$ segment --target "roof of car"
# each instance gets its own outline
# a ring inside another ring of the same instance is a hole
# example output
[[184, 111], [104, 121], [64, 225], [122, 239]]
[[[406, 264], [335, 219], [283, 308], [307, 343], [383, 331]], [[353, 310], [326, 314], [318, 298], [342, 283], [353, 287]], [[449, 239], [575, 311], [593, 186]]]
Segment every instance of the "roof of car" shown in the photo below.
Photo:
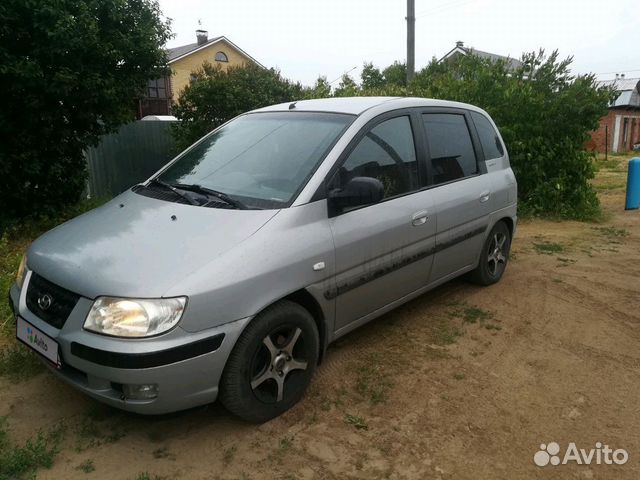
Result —
[[443, 100], [421, 98], [403, 97], [339, 97], [296, 101], [283, 103], [254, 110], [254, 112], [285, 111], [308, 111], [341, 113], [358, 115], [371, 108], [385, 104], [389, 109], [402, 108], [406, 108], [416, 106], [433, 106], [446, 107], [475, 108], [473, 106], [461, 103]]

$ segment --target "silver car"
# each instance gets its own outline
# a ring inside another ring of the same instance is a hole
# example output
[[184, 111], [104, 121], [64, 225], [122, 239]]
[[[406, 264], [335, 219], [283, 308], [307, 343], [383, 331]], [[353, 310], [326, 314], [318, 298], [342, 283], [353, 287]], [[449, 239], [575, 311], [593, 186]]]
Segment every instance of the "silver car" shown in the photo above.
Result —
[[505, 270], [516, 222], [516, 182], [503, 141], [490, 117], [483, 110], [467, 104], [416, 98], [361, 97], [300, 101], [259, 109], [237, 117], [201, 139], [148, 180], [103, 205], [44, 234], [30, 246], [9, 296], [17, 321], [17, 338], [39, 353], [57, 376], [94, 398], [118, 408], [146, 414], [161, 414], [221, 400], [228, 410], [249, 421], [263, 422], [284, 412], [300, 400], [329, 344], [348, 332], [462, 273], [484, 286], [499, 281]]

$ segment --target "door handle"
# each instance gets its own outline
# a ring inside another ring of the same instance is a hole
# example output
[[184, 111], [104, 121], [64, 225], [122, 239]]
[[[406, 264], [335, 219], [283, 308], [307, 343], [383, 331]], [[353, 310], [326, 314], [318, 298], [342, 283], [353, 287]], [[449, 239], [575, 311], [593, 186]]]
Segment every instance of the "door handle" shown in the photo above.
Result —
[[419, 226], [425, 224], [428, 218], [428, 212], [425, 210], [413, 214], [412, 219], [412, 225], [415, 226]]
[[484, 203], [488, 201], [490, 197], [491, 192], [489, 191], [485, 191], [481, 193], [479, 199], [480, 203]]

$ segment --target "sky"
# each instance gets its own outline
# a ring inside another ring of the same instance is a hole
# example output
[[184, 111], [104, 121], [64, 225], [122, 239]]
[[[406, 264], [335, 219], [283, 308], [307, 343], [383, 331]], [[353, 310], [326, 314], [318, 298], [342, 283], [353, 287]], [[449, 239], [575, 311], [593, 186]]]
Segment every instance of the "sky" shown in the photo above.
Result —
[[[172, 20], [173, 39], [169, 41], [168, 48], [195, 42], [195, 29], [208, 30], [210, 37], [224, 35], [263, 65], [278, 68], [286, 78], [311, 86], [320, 74], [335, 82], [347, 71], [358, 81], [363, 62], [371, 62], [382, 69], [396, 60], [404, 62], [406, 58], [406, 0], [159, 0], [164, 15]], [[476, 0], [416, 0], [416, 69], [423, 67], [434, 57], [440, 58], [455, 46], [456, 41], [461, 40], [467, 46], [494, 53], [519, 58], [523, 52], [558, 49], [562, 57], [574, 56], [573, 73], [595, 73], [601, 80], [614, 78], [616, 73], [625, 73], [627, 78], [640, 78], [640, 36], [638, 0]]]

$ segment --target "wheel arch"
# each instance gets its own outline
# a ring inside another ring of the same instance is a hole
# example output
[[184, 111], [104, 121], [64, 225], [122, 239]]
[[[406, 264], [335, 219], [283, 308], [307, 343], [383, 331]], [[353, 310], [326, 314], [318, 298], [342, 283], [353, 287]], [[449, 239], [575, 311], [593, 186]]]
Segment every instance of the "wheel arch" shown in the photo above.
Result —
[[301, 288], [263, 306], [251, 319], [243, 328], [243, 331], [266, 309], [279, 302], [287, 300], [295, 303], [301, 306], [310, 313], [314, 320], [318, 330], [319, 338], [319, 353], [318, 364], [322, 363], [327, 347], [327, 340], [329, 336], [327, 329], [327, 323], [325, 315], [320, 304], [314, 296], [305, 288]]
[[515, 226], [513, 218], [508, 216], [503, 216], [496, 221], [494, 225], [501, 221], [505, 223], [508, 227], [511, 238], [513, 238], [514, 228]]
[[300, 305], [310, 313], [314, 319], [318, 330], [320, 345], [318, 364], [322, 362], [325, 354], [327, 343], [326, 321], [324, 313], [319, 303], [313, 295], [307, 290], [303, 288], [296, 291], [279, 300], [289, 300]]

